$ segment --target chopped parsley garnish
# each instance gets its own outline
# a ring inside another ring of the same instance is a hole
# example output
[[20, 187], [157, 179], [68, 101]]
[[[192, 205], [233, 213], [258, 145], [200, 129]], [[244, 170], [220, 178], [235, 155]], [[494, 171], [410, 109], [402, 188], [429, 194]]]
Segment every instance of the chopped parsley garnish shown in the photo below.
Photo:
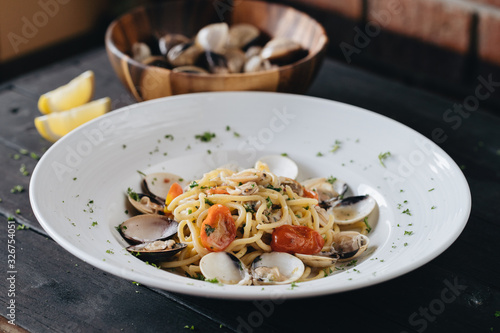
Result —
[[93, 221], [91, 225], [94, 227], [98, 225], [98, 222], [97, 221]]
[[132, 285], [133, 284], [137, 286], [140, 286], [141, 284], [135, 281], [132, 281]]
[[410, 209], [407, 209], [403, 211], [402, 214], [406, 214], [410, 216], [412, 215], [410, 211], [408, 210]]
[[198, 139], [203, 142], [210, 142], [214, 137], [215, 139], [216, 135], [215, 133], [205, 132], [203, 134], [199, 135], [195, 135], [195, 138]]
[[282, 153], [281, 156], [287, 157], [289, 155], [286, 153]]
[[318, 157], [320, 157], [325, 156], [320, 152], [319, 152], [315, 155]]
[[405, 247], [408, 246], [408, 243], [405, 242], [404, 245]]
[[209, 149], [208, 151], [207, 149], [207, 153], [210, 154], [213, 152]]
[[500, 311], [496, 311], [494, 315], [494, 316], [498, 318], [499, 316], [500, 318]]
[[129, 187], [127, 190], [127, 195], [135, 201], [139, 201], [139, 197], [138, 194]]
[[339, 148], [340, 150], [340, 141], [336, 140], [336, 142], [333, 146], [333, 148], [329, 151], [333, 153], [336, 152]]
[[138, 173], [144, 177], [146, 177], [146, 174], [139, 170], [136, 170]]
[[25, 149], [21, 149], [20, 148], [19, 153], [23, 155], [27, 155], [29, 152], [29, 151]]
[[214, 203], [208, 199], [206, 197], [205, 199], [205, 203], [210, 206], [214, 205]]
[[16, 209], [15, 213], [19, 215], [20, 213], [21, 215], [21, 213], [20, 209]]
[[126, 149], [127, 146], [124, 144], [122, 146], [123, 149]]
[[404, 235], [413, 235], [413, 231], [406, 231], [405, 230]]
[[226, 126], [226, 131], [230, 131], [231, 129], [229, 125]]
[[324, 271], [324, 277], [327, 277], [328, 276], [333, 272], [331, 268], [326, 268], [322, 271]]
[[20, 185], [17, 185], [13, 187], [10, 191], [12, 193], [20, 193], [24, 191], [24, 187]]
[[354, 259], [352, 260], [348, 263], [347, 264], [346, 266], [351, 266], [356, 265], [357, 261], [358, 260]]
[[195, 181], [193, 181], [189, 186], [190, 188], [194, 188], [195, 187], [200, 185]]
[[383, 161], [392, 155], [391, 154], [388, 150], [387, 152], [383, 153], [380, 153], [378, 156], [379, 161], [381, 165], [385, 168], [386, 167]]
[[296, 287], [298, 287], [298, 284], [296, 282], [292, 282], [291, 285], [290, 289], [292, 290]]
[[251, 205], [249, 204], [243, 204], [244, 208], [245, 208], [246, 212], [255, 213], [255, 211]]
[[215, 283], [219, 283], [218, 279], [216, 278], [212, 278], [214, 279], [205, 279], [206, 282]]
[[365, 217], [363, 221], [365, 223], [366, 227], [366, 229], [368, 233], [371, 232], [372, 228], [371, 227], [368, 223], [367, 219], [369, 218], [367, 217]]
[[107, 252], [106, 253], [110, 254], [114, 254], [115, 253], [111, 250], [109, 249], [105, 251]]
[[269, 184], [267, 187], [268, 189], [272, 189], [272, 190], [280, 192], [282, 189], [279, 187], [276, 188]]
[[20, 159], [20, 155], [18, 154], [14, 154], [13, 157], [14, 160], [19, 160]]
[[168, 139], [172, 141], [174, 140], [174, 136], [170, 134], [168, 134], [163, 138]]
[[185, 325], [184, 328], [187, 329], [194, 330], [194, 328], [195, 330], [194, 325], [188, 326], [190, 325]]
[[332, 184], [338, 179], [332, 176], [331, 176], [327, 178], [327, 181], [331, 184]]
[[431, 209], [432, 210], [436, 209], [437, 207], [436, 206], [432, 206]]
[[28, 227], [23, 224], [22, 225], [18, 225], [16, 229], [17, 230], [22, 230], [29, 229]]
[[192, 210], [190, 208], [188, 211], [188, 214], [192, 214]]
[[40, 157], [35, 153], [33, 152], [31, 152], [30, 155], [31, 158], [37, 160], [39, 160]]
[[269, 196], [266, 198], [267, 204], [267, 208], [271, 208], [273, 204]]
[[24, 176], [28, 176], [29, 174], [29, 172], [28, 172], [25, 164], [21, 164], [20, 171]]
[[214, 228], [207, 224], [206, 226], [205, 224], [205, 231], [208, 237], [209, 236], [215, 231], [215, 228]]
[[240, 137], [240, 134], [237, 132], [233, 132], [234, 137]]
[[427, 191], [429, 192], [436, 190], [434, 189], [436, 188], [432, 188]]

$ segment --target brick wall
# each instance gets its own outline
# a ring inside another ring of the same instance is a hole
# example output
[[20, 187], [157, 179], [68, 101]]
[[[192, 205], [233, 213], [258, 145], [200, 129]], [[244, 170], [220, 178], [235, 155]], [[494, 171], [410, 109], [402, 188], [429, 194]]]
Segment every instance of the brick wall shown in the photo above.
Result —
[[473, 52], [478, 58], [500, 66], [500, 0], [361, 0], [288, 0], [287, 3], [295, 3], [315, 7], [321, 10], [331, 11], [354, 20], [378, 23], [382, 29], [415, 39], [462, 54]]

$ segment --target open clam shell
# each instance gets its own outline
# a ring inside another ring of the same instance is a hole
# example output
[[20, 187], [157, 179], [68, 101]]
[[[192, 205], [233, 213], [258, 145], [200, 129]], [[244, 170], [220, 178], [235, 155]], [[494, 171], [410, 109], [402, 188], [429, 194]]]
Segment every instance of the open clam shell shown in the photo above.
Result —
[[338, 258], [334, 256], [309, 255], [296, 253], [295, 256], [299, 258], [304, 264], [309, 266], [312, 267], [324, 268], [332, 266], [336, 263]]
[[351, 260], [357, 257], [363, 253], [368, 248], [369, 242], [369, 238], [364, 235], [354, 231], [347, 231], [338, 233], [334, 236], [334, 240], [333, 247], [331, 255], [337, 257], [339, 261], [346, 261]]
[[215, 23], [206, 26], [199, 31], [195, 39], [195, 43], [204, 50], [217, 53], [224, 53], [228, 38], [229, 30], [227, 23]]
[[119, 229], [123, 237], [131, 243], [145, 243], [160, 240], [168, 239], [177, 233], [178, 222], [165, 216], [156, 214], [145, 214], [135, 216], [127, 220], [119, 225]]
[[373, 211], [376, 206], [376, 201], [371, 196], [367, 195], [358, 196], [348, 197], [338, 201], [333, 204], [333, 206], [328, 210], [334, 215], [335, 223], [342, 225], [351, 224], [356, 222], [361, 221], [366, 217]]
[[250, 43], [259, 37], [260, 33], [259, 29], [253, 25], [244, 23], [240, 23], [242, 24], [237, 24], [233, 25], [229, 28], [227, 42], [228, 47], [233, 47], [242, 49], [246, 47]]
[[259, 160], [256, 164], [260, 162], [266, 164], [271, 172], [278, 176], [294, 179], [298, 176], [298, 166], [293, 160], [288, 157], [280, 155], [268, 155], [259, 158]]
[[157, 201], [165, 202], [165, 199], [169, 191], [172, 184], [176, 182], [180, 183], [181, 187], [185, 185], [183, 179], [179, 176], [171, 173], [161, 172], [146, 175], [143, 180], [143, 187], [146, 193], [154, 197], [156, 197]]
[[305, 268], [304, 263], [297, 257], [284, 252], [272, 252], [268, 253], [265, 253], [255, 258], [251, 266], [251, 274], [253, 278], [253, 283], [256, 285], [279, 284], [288, 284], [298, 280], [303, 275]]
[[127, 250], [136, 256], [140, 259], [144, 261], [155, 263], [166, 261], [187, 247], [187, 245], [183, 243], [176, 243], [172, 239], [167, 241], [156, 241], [138, 244], [127, 247]]
[[209, 280], [217, 279], [219, 282], [227, 284], [234, 284], [245, 285], [251, 283], [251, 278], [249, 274], [248, 269], [237, 257], [230, 253], [226, 252], [211, 252], [203, 257], [200, 261], [200, 269], [205, 278]]
[[134, 193], [134, 195], [129, 194], [128, 199], [131, 205], [140, 212], [144, 214], [159, 214], [163, 213], [164, 208], [164, 204], [155, 197], [140, 193]]

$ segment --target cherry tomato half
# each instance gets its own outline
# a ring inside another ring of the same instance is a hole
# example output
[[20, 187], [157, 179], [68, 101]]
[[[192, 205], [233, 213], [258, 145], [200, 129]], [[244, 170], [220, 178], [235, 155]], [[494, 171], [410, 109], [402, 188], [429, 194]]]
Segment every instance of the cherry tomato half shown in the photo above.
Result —
[[225, 188], [221, 187], [214, 187], [216, 188], [212, 188], [208, 190], [207, 189], [207, 194], [229, 194], [226, 190]]
[[183, 193], [183, 189], [182, 189], [181, 185], [176, 182], [177, 183], [173, 183], [170, 188], [165, 201], [165, 206], [164, 211], [166, 214], [169, 213], [167, 207], [175, 198]]
[[299, 253], [304, 254], [315, 254], [321, 251], [324, 244], [324, 240], [318, 232], [306, 226], [288, 225], [284, 225], [275, 229], [272, 234], [271, 247], [273, 251], [283, 252], [287, 252], [291, 254]]
[[200, 236], [202, 245], [209, 251], [217, 252], [225, 250], [236, 237], [236, 227], [229, 208], [220, 204], [217, 204], [210, 207], [206, 218], [201, 226]]
[[319, 197], [317, 192], [316, 191], [308, 190], [304, 188], [303, 191], [303, 196], [308, 198], [312, 198], [318, 200], [319, 200]]

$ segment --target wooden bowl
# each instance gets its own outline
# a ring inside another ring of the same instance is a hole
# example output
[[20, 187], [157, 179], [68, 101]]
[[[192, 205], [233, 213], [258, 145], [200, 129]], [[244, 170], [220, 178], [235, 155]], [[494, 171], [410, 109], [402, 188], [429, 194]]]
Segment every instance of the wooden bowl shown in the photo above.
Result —
[[[232, 7], [224, 2], [220, 2], [224, 6], [216, 6], [218, 1], [190, 0], [167, 2], [149, 7], [138, 7], [112, 22], [108, 28], [105, 39], [107, 53], [113, 68], [123, 83], [138, 101], [148, 100], [178, 94], [212, 91], [233, 91], [250, 90], [304, 93], [311, 83], [317, 72], [323, 59], [328, 39], [323, 27], [316, 21], [306, 14], [287, 6], [258, 1], [235, 1]], [[179, 33], [192, 38], [203, 26], [222, 21], [232, 24], [241, 23], [251, 23], [271, 37], [286, 37], [299, 43], [309, 51], [308, 55], [295, 63], [270, 70], [253, 73], [221, 74], [210, 74], [206, 75], [174, 72], [168, 69], [141, 64], [130, 57], [132, 44], [139, 41], [143, 42], [166, 33]]]

